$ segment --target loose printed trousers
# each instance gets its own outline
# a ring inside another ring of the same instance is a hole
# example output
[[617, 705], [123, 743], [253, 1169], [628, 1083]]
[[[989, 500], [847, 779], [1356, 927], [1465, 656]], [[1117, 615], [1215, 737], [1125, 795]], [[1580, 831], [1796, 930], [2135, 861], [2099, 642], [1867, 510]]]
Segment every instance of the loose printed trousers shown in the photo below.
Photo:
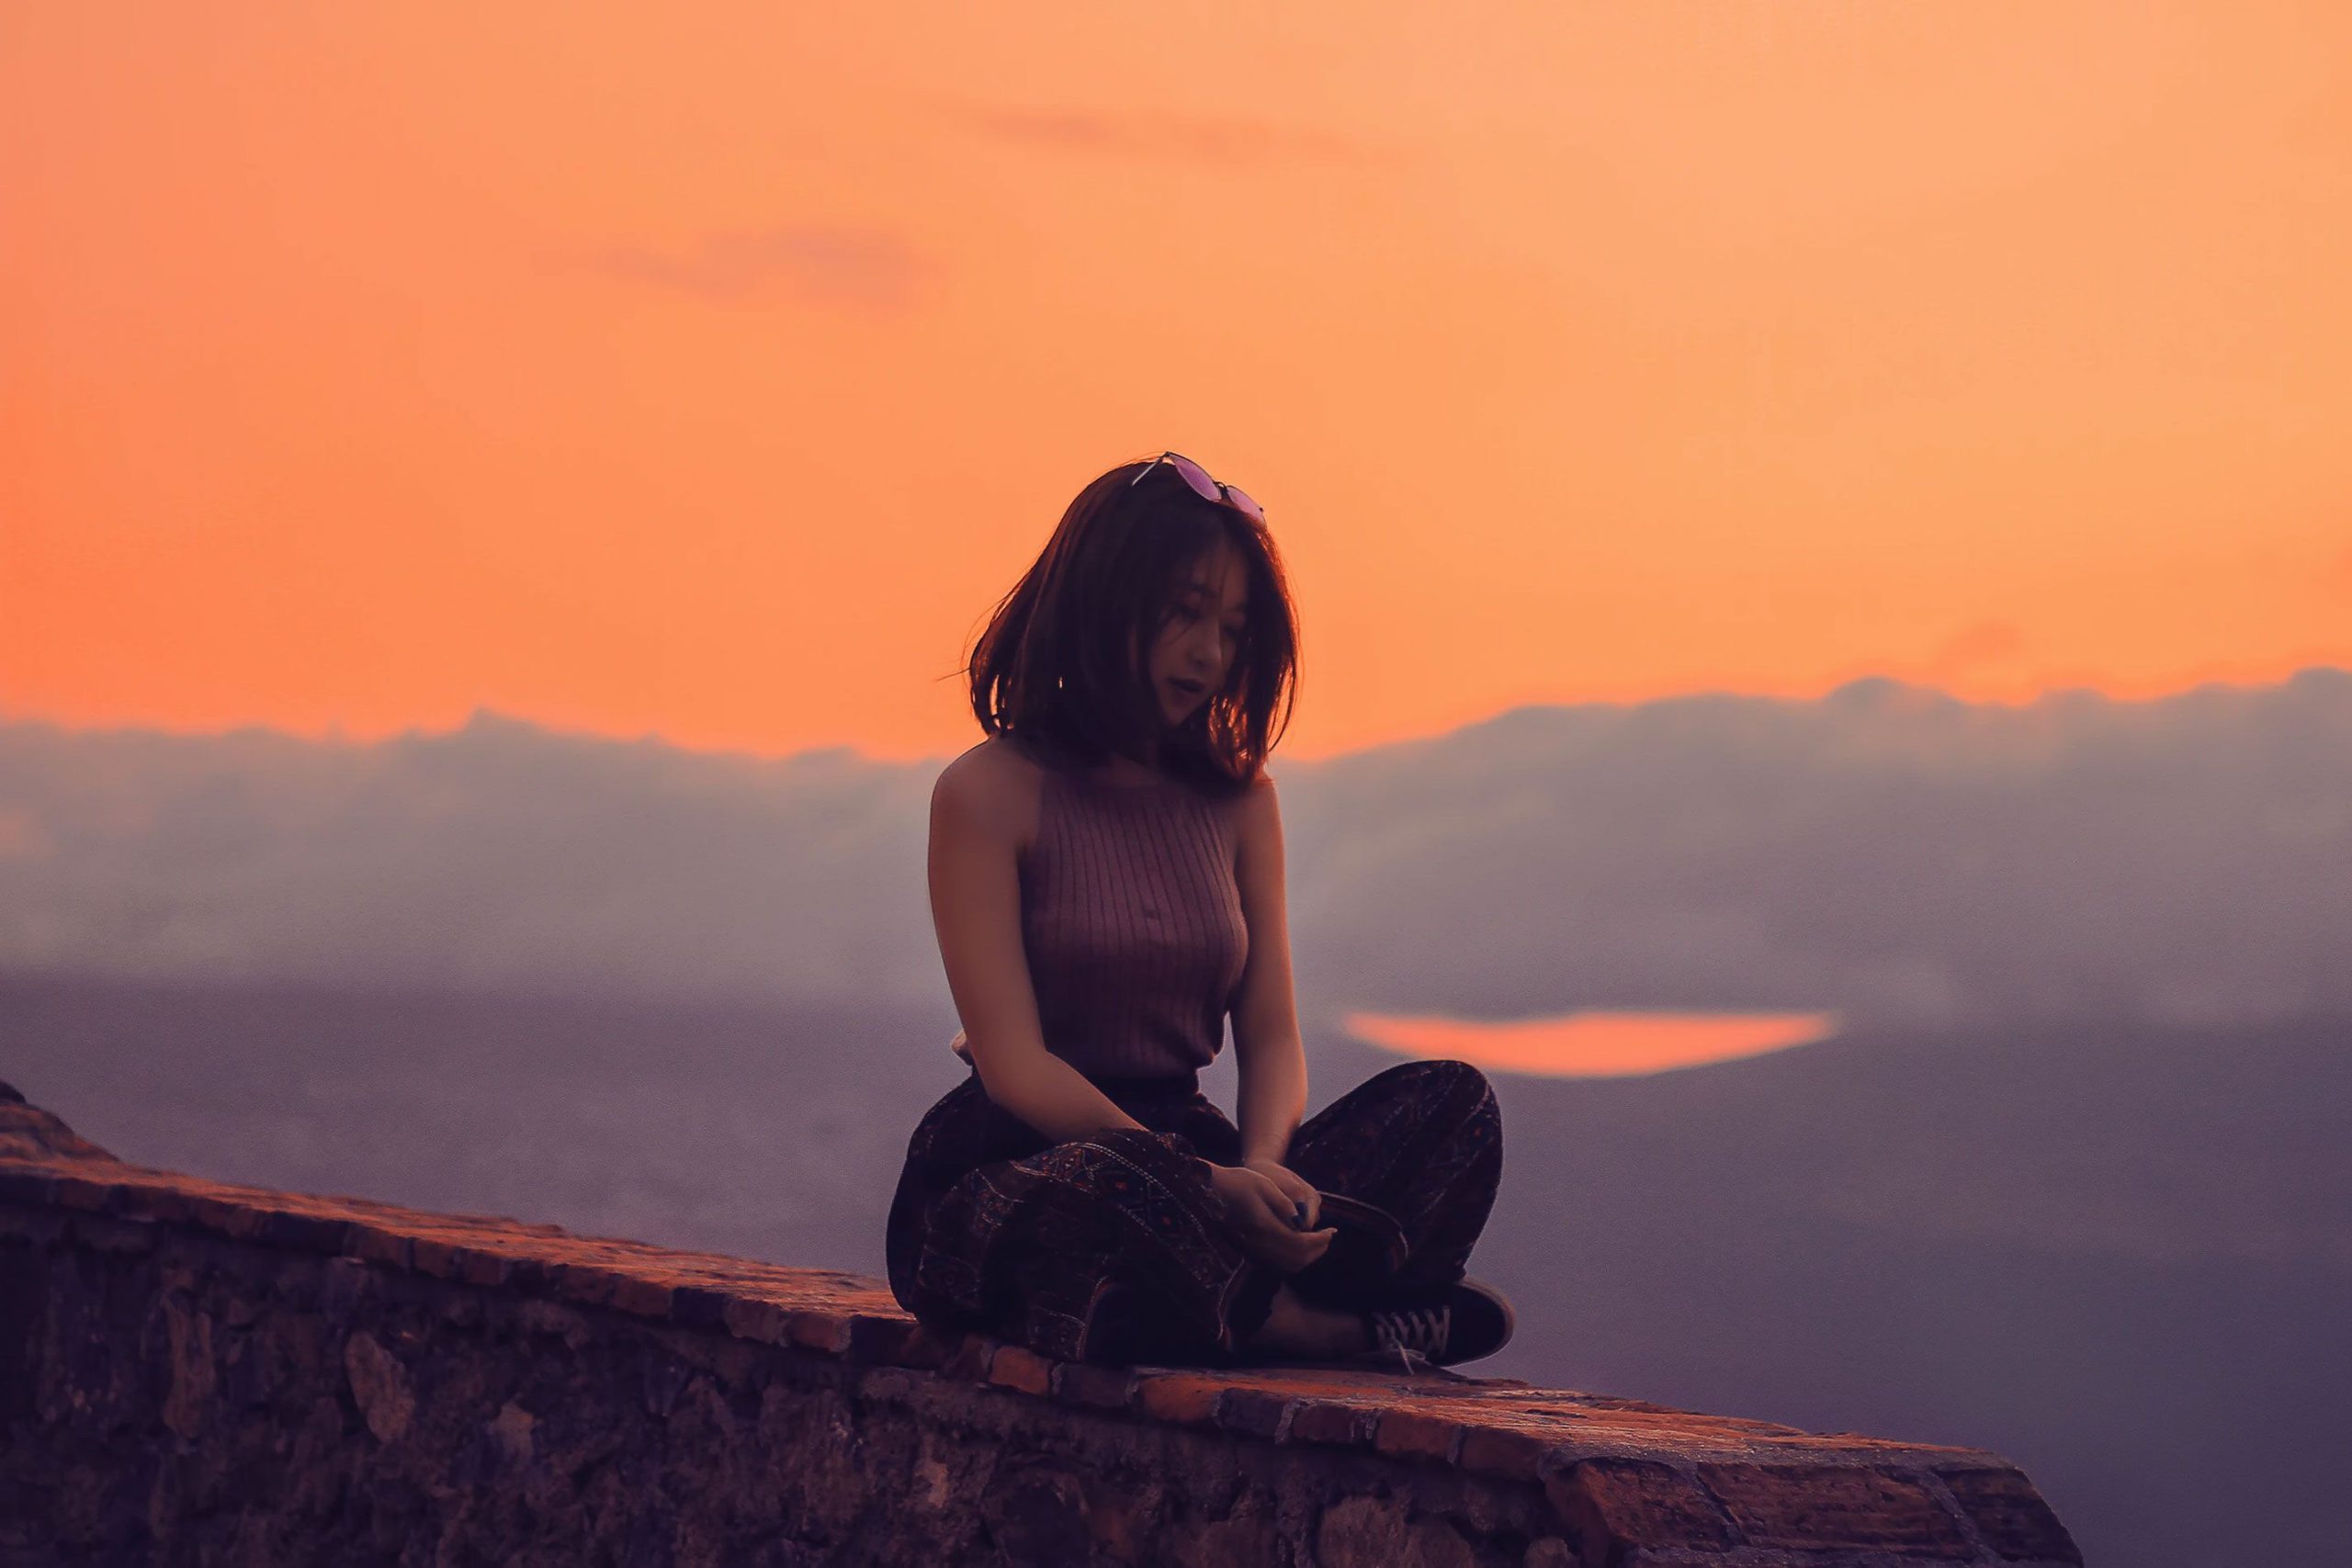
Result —
[[[1096, 1084], [1144, 1130], [1115, 1129], [1055, 1144], [988, 1098], [976, 1071], [927, 1111], [913, 1133], [887, 1224], [888, 1269], [894, 1295], [917, 1319], [946, 1330], [978, 1330], [1064, 1360], [1227, 1365], [1263, 1323], [1283, 1275], [1243, 1253], [1196, 1157], [1237, 1164], [1240, 1134], [1191, 1078]], [[1361, 1308], [1434, 1303], [1460, 1278], [1492, 1206], [1501, 1168], [1499, 1108], [1483, 1074], [1467, 1063], [1442, 1060], [1405, 1063], [1373, 1077], [1300, 1124], [1283, 1163], [1317, 1189], [1374, 1203], [1398, 1218], [1411, 1246], [1407, 1263], [1394, 1272], [1334, 1248], [1286, 1281], [1305, 1301]]]

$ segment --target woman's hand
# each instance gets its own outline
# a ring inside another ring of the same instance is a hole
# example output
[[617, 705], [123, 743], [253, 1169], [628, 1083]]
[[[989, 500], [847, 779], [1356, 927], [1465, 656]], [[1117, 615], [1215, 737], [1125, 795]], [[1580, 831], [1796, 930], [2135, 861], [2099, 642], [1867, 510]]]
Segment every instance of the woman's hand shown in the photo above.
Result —
[[1320, 1213], [1320, 1194], [1316, 1188], [1274, 1158], [1261, 1156], [1242, 1160], [1242, 1168], [1255, 1171], [1271, 1180], [1290, 1202], [1292, 1213], [1291, 1223], [1302, 1231], [1316, 1228]]
[[1210, 1183], [1237, 1233], [1237, 1240], [1245, 1252], [1284, 1274], [1295, 1274], [1321, 1257], [1336, 1235], [1336, 1229], [1303, 1230], [1295, 1224], [1297, 1213], [1295, 1200], [1263, 1170], [1249, 1167], [1227, 1167], [1204, 1160]]

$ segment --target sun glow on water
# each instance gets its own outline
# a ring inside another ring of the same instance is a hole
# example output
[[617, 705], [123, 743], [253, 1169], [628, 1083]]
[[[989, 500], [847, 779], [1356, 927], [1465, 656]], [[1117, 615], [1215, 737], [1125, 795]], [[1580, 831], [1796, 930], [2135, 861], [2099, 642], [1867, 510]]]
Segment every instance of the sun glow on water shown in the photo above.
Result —
[[1835, 1012], [1719, 1012], [1657, 1010], [1582, 1010], [1545, 1018], [1503, 1021], [1462, 1020], [1441, 1015], [1347, 1014], [1341, 1024], [1351, 1035], [1379, 1048], [1415, 1058], [1456, 1058], [1490, 1070], [1546, 1077], [1602, 1077], [1636, 1076], [1725, 1061], [1821, 1041], [1838, 1033], [1840, 1021]]

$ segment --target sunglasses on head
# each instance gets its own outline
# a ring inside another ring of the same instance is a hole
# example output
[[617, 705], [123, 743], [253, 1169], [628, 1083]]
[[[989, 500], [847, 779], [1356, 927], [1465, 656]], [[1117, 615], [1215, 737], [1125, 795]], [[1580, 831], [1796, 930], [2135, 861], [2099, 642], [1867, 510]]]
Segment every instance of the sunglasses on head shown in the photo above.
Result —
[[1170, 450], [1159, 455], [1130, 481], [1130, 489], [1163, 462], [1174, 468], [1195, 492], [1209, 502], [1227, 504], [1261, 522], [1264, 521], [1263, 508], [1244, 491], [1214, 479], [1198, 463]]

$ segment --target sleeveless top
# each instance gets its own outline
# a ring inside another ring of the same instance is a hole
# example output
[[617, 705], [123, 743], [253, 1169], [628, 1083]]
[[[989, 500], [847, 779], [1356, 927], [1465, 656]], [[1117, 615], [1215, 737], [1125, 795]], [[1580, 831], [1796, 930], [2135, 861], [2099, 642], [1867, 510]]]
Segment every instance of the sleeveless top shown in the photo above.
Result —
[[[1219, 800], [1178, 779], [1110, 784], [1049, 765], [1042, 768], [1036, 840], [1018, 857], [1022, 929], [1046, 1048], [1092, 1079], [1183, 1078], [1212, 1063], [1223, 1045], [1227, 1017], [1247, 964], [1249, 936], [1235, 873], [1238, 799]], [[954, 1048], [968, 1061], [960, 1032]]]

